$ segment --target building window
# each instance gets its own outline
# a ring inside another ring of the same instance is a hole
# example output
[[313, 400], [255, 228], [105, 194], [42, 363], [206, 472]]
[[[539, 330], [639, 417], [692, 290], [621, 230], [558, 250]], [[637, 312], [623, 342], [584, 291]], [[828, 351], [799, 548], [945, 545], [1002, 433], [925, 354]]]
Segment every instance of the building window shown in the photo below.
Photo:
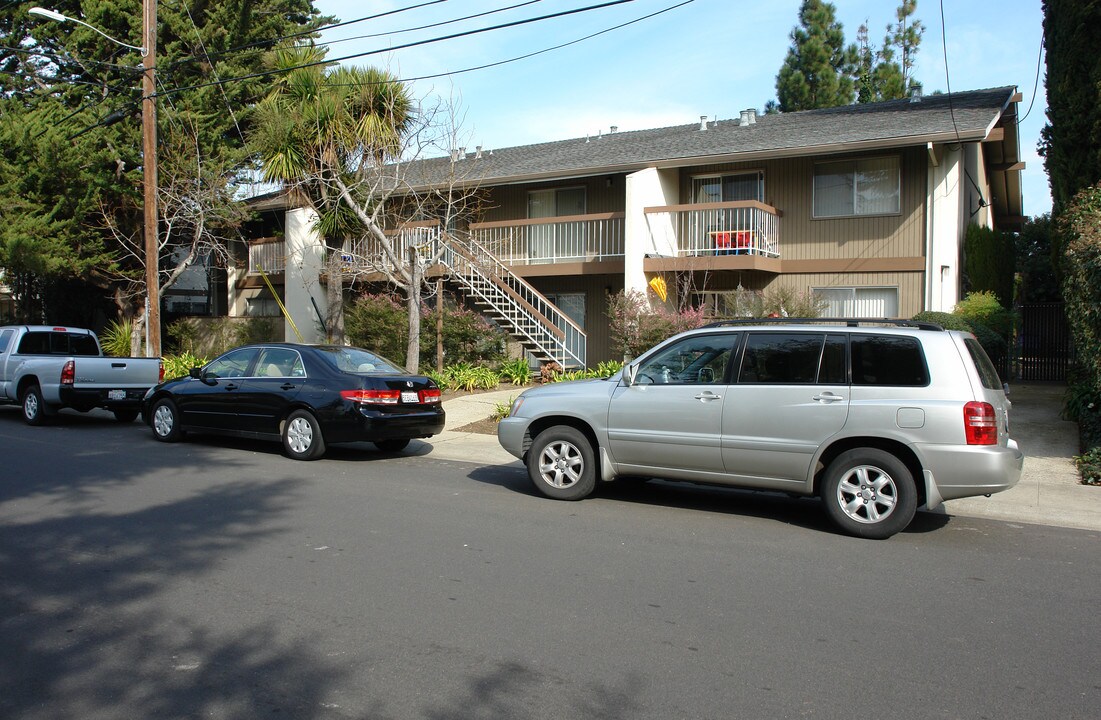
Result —
[[900, 164], [897, 156], [819, 163], [814, 168], [813, 195], [813, 214], [815, 218], [825, 218], [898, 214], [900, 210]]
[[754, 201], [763, 202], [764, 195], [763, 188], [764, 180], [762, 172], [752, 172], [721, 175], [697, 176], [692, 178], [692, 203], [710, 203], [740, 201]]
[[580, 328], [584, 331], [586, 324], [586, 297], [585, 293], [551, 293], [545, 295], [546, 299], [554, 305]]
[[[545, 224], [532, 224], [527, 227], [529, 261], [533, 263], [551, 263], [565, 260], [575, 261], [584, 259], [586, 243], [584, 222], [549, 222]], [[528, 192], [528, 219], [534, 219], [584, 215], [586, 211], [586, 198], [585, 187], [532, 191]]]
[[897, 318], [899, 310], [899, 296], [897, 287], [833, 287], [831, 288], [813, 288], [812, 291], [817, 298], [825, 303], [822, 313], [823, 317]]

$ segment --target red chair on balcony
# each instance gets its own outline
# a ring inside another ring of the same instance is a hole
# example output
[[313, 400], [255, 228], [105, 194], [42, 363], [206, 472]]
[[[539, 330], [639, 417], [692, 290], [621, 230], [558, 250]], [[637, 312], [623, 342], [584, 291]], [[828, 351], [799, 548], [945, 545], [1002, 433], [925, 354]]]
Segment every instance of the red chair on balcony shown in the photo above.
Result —
[[714, 231], [708, 234], [713, 238], [717, 255], [742, 254], [748, 254], [752, 252], [753, 246], [753, 230], [738, 230], [736, 231]]

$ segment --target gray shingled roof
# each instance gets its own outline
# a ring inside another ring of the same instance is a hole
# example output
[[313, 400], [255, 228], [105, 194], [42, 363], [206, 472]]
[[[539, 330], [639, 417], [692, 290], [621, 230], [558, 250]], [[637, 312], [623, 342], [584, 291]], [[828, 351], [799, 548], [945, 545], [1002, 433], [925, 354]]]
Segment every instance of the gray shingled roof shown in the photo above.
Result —
[[[918, 102], [900, 100], [807, 111], [757, 116], [756, 123], [743, 126], [737, 119], [709, 122], [703, 131], [699, 123], [646, 130], [630, 131], [523, 146], [484, 149], [480, 159], [470, 152], [455, 164], [456, 176], [481, 184], [631, 170], [651, 166], [665, 167], [776, 157], [814, 155], [889, 146], [894, 147], [947, 141], [958, 136], [965, 141], [981, 140], [995, 124], [1017, 90], [1012, 86], [990, 89], [926, 96]], [[452, 162], [449, 157], [413, 163], [409, 169], [425, 173], [425, 177], [445, 178]]]

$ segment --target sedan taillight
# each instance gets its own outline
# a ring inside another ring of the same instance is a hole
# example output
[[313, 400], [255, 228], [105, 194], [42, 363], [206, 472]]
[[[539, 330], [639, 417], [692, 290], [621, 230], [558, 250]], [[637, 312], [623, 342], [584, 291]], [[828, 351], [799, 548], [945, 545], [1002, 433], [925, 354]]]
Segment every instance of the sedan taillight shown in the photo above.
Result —
[[424, 389], [419, 392], [420, 400], [423, 403], [432, 404], [441, 402], [441, 391], [438, 389]]
[[967, 445], [996, 445], [998, 441], [998, 431], [995, 410], [991, 404], [985, 402], [971, 401], [964, 406], [964, 422]]
[[400, 401], [400, 391], [396, 390], [343, 390], [340, 394], [344, 399], [359, 403], [372, 404], [398, 404]]

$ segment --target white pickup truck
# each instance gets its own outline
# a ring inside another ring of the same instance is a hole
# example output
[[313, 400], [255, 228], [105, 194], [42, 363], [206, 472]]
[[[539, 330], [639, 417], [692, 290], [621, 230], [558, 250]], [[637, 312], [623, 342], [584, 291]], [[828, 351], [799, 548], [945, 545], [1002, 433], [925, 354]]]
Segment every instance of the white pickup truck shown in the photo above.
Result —
[[85, 412], [97, 407], [107, 409], [121, 422], [132, 422], [139, 414], [143, 397], [148, 389], [163, 379], [163, 364], [160, 358], [120, 358], [103, 356], [96, 335], [89, 330], [67, 327], [25, 326], [0, 326], [0, 403], [20, 403], [24, 419], [30, 425], [41, 425], [63, 407]]

